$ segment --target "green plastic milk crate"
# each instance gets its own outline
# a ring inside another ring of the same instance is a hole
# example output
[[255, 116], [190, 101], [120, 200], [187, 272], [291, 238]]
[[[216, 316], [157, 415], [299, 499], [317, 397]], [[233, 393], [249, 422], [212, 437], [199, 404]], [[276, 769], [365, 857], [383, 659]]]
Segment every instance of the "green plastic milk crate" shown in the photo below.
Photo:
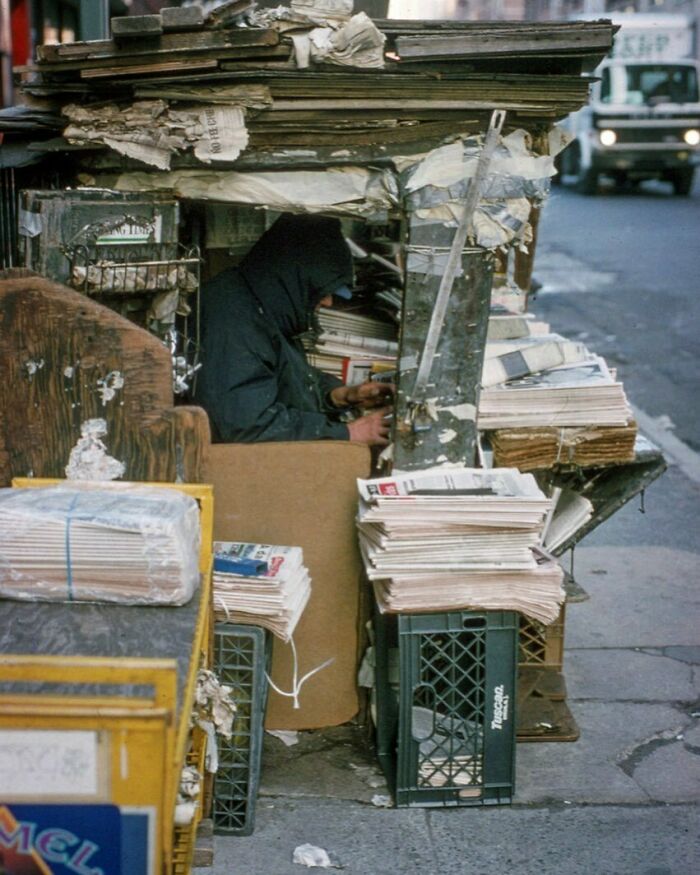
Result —
[[271, 647], [268, 633], [261, 627], [222, 623], [215, 626], [214, 639], [214, 669], [220, 681], [233, 688], [232, 697], [236, 704], [232, 736], [229, 742], [219, 738], [219, 764], [214, 780], [212, 815], [215, 833], [225, 835], [250, 835], [254, 829], [255, 809], [260, 776], [267, 689], [266, 671], [269, 666]]
[[379, 758], [397, 807], [441, 807], [510, 804], [514, 789], [515, 751], [515, 706], [519, 619], [516, 611], [459, 612], [399, 615], [375, 613], [377, 750]]

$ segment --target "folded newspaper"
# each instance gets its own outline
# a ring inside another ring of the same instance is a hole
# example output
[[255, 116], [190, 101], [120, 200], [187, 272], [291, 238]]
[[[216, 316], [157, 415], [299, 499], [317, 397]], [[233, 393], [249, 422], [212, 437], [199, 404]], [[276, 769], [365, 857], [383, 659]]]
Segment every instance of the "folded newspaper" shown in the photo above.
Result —
[[360, 504], [357, 525], [366, 574], [373, 583], [380, 611], [435, 611], [470, 608], [518, 610], [545, 624], [555, 621], [564, 598], [561, 568], [552, 560], [539, 554], [543, 527], [551, 506], [532, 476], [513, 469], [466, 469], [422, 472], [358, 481]]
[[200, 516], [197, 501], [177, 490], [118, 483], [66, 482], [55, 486], [0, 490], [0, 594], [7, 597], [30, 600], [112, 602], [143, 605], [182, 604], [190, 599], [199, 583]]
[[564, 365], [483, 389], [480, 395], [478, 415], [479, 429], [486, 430], [514, 427], [543, 426], [588, 426], [593, 425], [624, 426], [632, 420], [632, 412], [627, 400], [622, 383], [616, 381], [603, 359], [596, 355], [585, 360]]
[[213, 596], [216, 619], [223, 621], [258, 625], [268, 629], [284, 641], [289, 641], [309, 599], [311, 591], [310, 575], [303, 563], [303, 552], [301, 547], [218, 541], [214, 543]]

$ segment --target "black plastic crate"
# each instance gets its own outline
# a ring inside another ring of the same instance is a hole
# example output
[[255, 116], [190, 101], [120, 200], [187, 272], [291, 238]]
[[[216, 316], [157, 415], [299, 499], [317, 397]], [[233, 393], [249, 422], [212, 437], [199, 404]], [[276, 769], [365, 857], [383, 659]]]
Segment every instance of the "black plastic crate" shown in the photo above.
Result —
[[[515, 709], [519, 619], [516, 611], [461, 612], [405, 615], [375, 614], [377, 738], [378, 755], [397, 807], [483, 806], [511, 803], [514, 789], [515, 757]], [[398, 648], [398, 685], [389, 675], [391, 649]]]
[[224, 623], [216, 625], [214, 635], [214, 669], [220, 681], [233, 688], [232, 697], [237, 705], [230, 742], [219, 738], [219, 767], [214, 779], [212, 814], [215, 834], [249, 835], [254, 831], [255, 808], [260, 776], [267, 688], [265, 673], [269, 663], [271, 649], [268, 634], [262, 627]]

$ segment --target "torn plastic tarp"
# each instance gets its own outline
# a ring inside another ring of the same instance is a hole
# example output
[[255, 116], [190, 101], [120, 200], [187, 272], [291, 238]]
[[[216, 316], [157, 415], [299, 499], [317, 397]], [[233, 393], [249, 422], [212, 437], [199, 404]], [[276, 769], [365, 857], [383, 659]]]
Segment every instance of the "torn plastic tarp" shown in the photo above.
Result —
[[[516, 198], [487, 201], [480, 201], [473, 217], [474, 241], [478, 246], [488, 249], [494, 249], [510, 245], [521, 247], [531, 242], [533, 237], [532, 230], [529, 220], [532, 205], [527, 198]], [[464, 201], [448, 201], [434, 208], [415, 211], [415, 218], [427, 224], [435, 222], [451, 225], [458, 224], [464, 209]], [[415, 260], [413, 269], [420, 272]]]
[[[465, 197], [471, 180], [475, 172], [482, 147], [483, 137], [472, 137], [434, 149], [402, 173], [402, 183], [413, 209], [430, 207], [442, 202]], [[524, 130], [517, 130], [502, 139], [495, 151], [482, 190], [483, 199], [524, 197], [543, 198], [548, 194], [550, 177], [555, 173], [553, 157], [536, 155], [529, 148], [529, 135]]]
[[320, 171], [276, 171], [253, 173], [243, 173], [235, 171], [183, 170], [164, 173], [130, 172], [119, 176], [114, 187], [121, 191], [169, 190], [182, 198], [255, 205], [274, 209], [304, 212], [327, 212], [368, 218], [381, 215], [398, 204], [398, 189], [396, 177], [390, 170], [373, 170], [357, 167], [338, 167]]
[[[533, 201], [542, 201], [549, 194], [550, 178], [555, 172], [553, 157], [536, 155], [531, 151], [529, 134], [521, 129], [502, 138], [495, 151], [482, 190], [482, 195], [474, 214], [472, 240], [480, 246], [491, 249], [514, 245], [522, 247], [532, 241], [532, 229], [528, 221]], [[470, 184], [476, 170], [483, 142], [483, 137], [472, 137], [439, 147], [418, 158], [412, 165], [402, 159], [401, 180], [408, 208], [417, 219], [448, 224], [459, 224]]]

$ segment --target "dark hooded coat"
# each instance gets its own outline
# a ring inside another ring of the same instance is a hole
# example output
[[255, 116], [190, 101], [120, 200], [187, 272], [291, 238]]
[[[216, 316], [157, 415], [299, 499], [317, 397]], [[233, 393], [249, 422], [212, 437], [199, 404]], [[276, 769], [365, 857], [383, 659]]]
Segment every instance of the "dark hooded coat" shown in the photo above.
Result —
[[341, 383], [308, 364], [298, 336], [308, 329], [313, 310], [322, 298], [342, 285], [352, 285], [352, 259], [338, 220], [324, 217], [283, 215], [260, 239], [237, 267], [225, 271], [203, 286], [201, 305], [201, 368], [197, 375], [194, 402], [204, 407], [210, 417], [214, 440], [226, 442], [248, 442], [331, 439], [349, 439], [348, 427], [337, 419], [339, 411], [326, 400], [330, 390]]

